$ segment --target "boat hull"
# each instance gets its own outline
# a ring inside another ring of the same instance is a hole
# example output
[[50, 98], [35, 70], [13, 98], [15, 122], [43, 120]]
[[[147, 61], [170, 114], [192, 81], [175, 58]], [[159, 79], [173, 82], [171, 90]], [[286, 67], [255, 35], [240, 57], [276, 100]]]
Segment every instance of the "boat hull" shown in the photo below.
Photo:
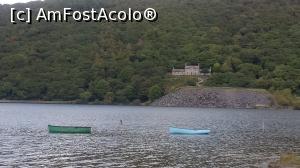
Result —
[[48, 129], [49, 133], [55, 133], [72, 134], [90, 134], [91, 132], [91, 127], [85, 127], [63, 126], [58, 126], [48, 125]]
[[172, 134], [176, 134], [191, 135], [202, 135], [209, 134], [210, 132], [210, 130], [194, 130], [188, 129], [174, 128], [170, 127], [172, 128], [169, 128], [169, 132]]

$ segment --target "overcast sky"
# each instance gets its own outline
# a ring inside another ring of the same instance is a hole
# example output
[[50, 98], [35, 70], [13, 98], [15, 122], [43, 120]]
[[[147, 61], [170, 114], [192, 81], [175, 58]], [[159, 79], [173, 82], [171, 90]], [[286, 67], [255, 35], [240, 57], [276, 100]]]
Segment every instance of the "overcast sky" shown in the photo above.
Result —
[[34, 0], [0, 0], [0, 4], [8, 4], [21, 3], [32, 1], [36, 1]]

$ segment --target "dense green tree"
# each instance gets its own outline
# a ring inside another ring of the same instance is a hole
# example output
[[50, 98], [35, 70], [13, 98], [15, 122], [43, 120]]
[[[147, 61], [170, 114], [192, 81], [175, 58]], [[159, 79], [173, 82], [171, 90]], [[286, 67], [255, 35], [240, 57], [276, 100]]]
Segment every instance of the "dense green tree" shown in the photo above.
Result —
[[97, 81], [95, 81], [90, 84], [89, 90], [93, 95], [95, 99], [97, 99], [102, 100], [104, 97], [106, 93], [111, 91], [110, 83], [107, 81], [103, 79]]
[[215, 73], [221, 72], [221, 64], [219, 63], [215, 63], [214, 65], [213, 63], [212, 71]]
[[112, 104], [114, 101], [114, 93], [112, 92], [107, 92], [104, 97], [104, 103], [108, 104]]
[[84, 91], [86, 92], [82, 92], [80, 95], [80, 99], [81, 101], [87, 103], [85, 102], [89, 102], [92, 96], [92, 94], [88, 91]]
[[155, 85], [151, 87], [150, 86], [148, 96], [152, 101], [162, 96], [163, 92], [160, 86], [156, 85]]
[[239, 72], [249, 77], [250, 78], [254, 79], [258, 79], [261, 75], [260, 73], [262, 72], [262, 68], [260, 66], [253, 64], [247, 63], [243, 63], [245, 64], [240, 64], [238, 67], [238, 72]]

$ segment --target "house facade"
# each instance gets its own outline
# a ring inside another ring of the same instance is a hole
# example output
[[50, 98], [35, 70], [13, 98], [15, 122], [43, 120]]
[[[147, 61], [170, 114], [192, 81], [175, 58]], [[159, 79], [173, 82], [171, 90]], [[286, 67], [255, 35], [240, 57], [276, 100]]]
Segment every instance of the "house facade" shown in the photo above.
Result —
[[185, 68], [183, 69], [176, 69], [173, 67], [172, 71], [172, 75], [175, 76], [196, 76], [205, 75], [209, 75], [211, 74], [211, 70], [210, 68], [208, 73], [202, 73], [203, 70], [200, 69], [200, 65], [199, 64], [195, 66], [196, 65], [189, 65], [185, 64]]

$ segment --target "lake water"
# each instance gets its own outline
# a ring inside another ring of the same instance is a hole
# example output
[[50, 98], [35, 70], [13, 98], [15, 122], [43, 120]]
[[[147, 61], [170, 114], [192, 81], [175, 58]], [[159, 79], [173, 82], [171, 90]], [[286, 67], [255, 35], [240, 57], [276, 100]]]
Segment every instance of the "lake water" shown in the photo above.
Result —
[[[180, 108], [140, 107], [78, 105], [53, 105], [31, 104], [0, 104], [0, 167], [105, 167], [214, 167], [261, 167], [269, 160], [278, 157], [280, 153], [289, 151], [300, 152], [300, 111], [268, 110], [212, 109]], [[72, 135], [48, 134], [47, 124], [58, 125], [92, 126], [92, 135]], [[212, 133], [207, 136], [177, 136], [169, 134], [167, 129], [171, 126], [199, 129], [211, 129]], [[123, 120], [123, 125], [120, 125], [120, 120]]]

